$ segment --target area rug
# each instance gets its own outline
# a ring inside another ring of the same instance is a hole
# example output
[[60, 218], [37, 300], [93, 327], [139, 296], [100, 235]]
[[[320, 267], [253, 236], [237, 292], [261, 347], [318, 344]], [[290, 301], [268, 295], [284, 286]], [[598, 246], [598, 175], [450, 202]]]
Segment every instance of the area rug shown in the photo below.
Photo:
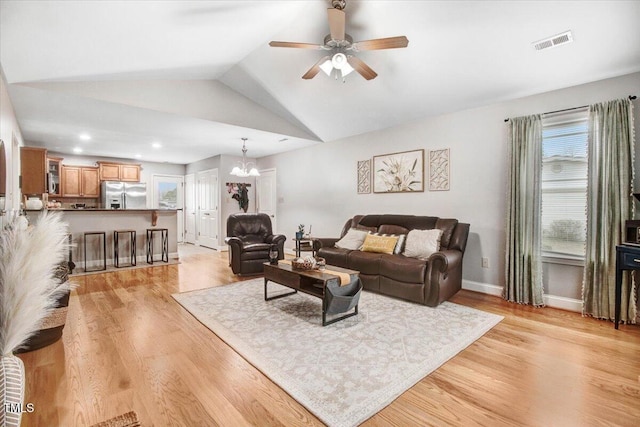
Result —
[[[264, 301], [264, 280], [260, 278], [233, 284], [173, 295], [176, 300], [202, 323], [233, 348], [248, 361], [329, 426], [351, 426], [360, 424], [389, 404], [402, 393], [468, 346], [502, 320], [500, 316], [448, 302], [432, 308], [368, 292], [361, 294], [359, 315], [322, 327], [321, 300], [302, 293], [270, 301]], [[291, 291], [287, 288], [269, 282], [269, 295]]]

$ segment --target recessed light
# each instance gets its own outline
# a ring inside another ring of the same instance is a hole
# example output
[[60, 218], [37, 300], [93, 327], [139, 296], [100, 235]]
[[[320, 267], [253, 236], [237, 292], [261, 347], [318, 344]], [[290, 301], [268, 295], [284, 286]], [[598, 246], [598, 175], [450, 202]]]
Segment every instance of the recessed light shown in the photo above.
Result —
[[73, 150], [74, 153], [82, 153], [83, 149], [82, 151], [82, 148], [78, 147], [74, 147]]
[[86, 133], [83, 133], [79, 135], [80, 140], [86, 141], [91, 140], [91, 136], [90, 135]]
[[152, 145], [152, 147], [158, 149], [156, 148], [160, 148], [163, 146], [158, 142], [153, 142]]
[[136, 154], [135, 156], [136, 158], [140, 158], [143, 156], [140, 154]]

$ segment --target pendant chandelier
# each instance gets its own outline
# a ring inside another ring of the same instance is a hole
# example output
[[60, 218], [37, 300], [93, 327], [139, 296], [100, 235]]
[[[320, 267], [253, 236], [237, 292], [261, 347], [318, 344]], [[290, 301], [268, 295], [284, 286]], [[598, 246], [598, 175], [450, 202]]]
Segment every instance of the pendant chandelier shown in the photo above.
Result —
[[240, 177], [253, 177], [260, 176], [260, 174], [256, 168], [250, 166], [254, 163], [246, 161], [246, 153], [247, 151], [246, 146], [246, 142], [247, 138], [240, 138], [243, 140], [242, 157], [242, 161], [240, 166], [235, 166], [229, 174]]

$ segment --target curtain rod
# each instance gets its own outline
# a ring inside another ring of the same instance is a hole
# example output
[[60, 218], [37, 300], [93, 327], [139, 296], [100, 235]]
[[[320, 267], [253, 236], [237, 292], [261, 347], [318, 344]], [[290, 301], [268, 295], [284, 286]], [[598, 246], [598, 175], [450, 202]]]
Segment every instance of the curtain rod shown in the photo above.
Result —
[[[562, 112], [575, 110], [588, 107], [590, 105], [586, 105], [582, 106], [564, 109], [549, 112], [543, 113], [543, 115], [550, 114], [552, 114]], [[631, 100], [635, 100], [637, 97], [634, 95], [630, 95], [628, 98]], [[503, 122], [507, 122], [511, 119], [508, 118], [503, 120], [505, 121]]]

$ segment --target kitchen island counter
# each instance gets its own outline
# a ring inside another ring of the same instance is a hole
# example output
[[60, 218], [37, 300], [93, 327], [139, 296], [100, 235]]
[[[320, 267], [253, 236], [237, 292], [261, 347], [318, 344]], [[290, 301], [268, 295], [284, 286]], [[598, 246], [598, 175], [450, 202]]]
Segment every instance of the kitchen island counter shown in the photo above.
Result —
[[[163, 212], [176, 212], [180, 209], [161, 209], [157, 208], [133, 209], [118, 209], [96, 208], [49, 208], [48, 211], [57, 212], [57, 211], [64, 212], [83, 212], [87, 211], [100, 212], [124, 212], [122, 213], [131, 212], [150, 212], [154, 211]], [[30, 212], [39, 212], [42, 210], [27, 210]]]
[[[50, 212], [59, 212], [63, 216], [63, 220], [69, 224], [69, 231], [72, 236], [72, 260], [81, 271], [84, 266], [84, 232], [106, 232], [107, 266], [113, 266], [114, 260], [113, 231], [118, 230], [136, 230], [136, 258], [138, 263], [146, 263], [146, 230], [150, 228], [166, 228], [168, 232], [168, 246], [169, 258], [177, 259], [177, 230], [178, 210], [174, 209], [97, 209], [93, 208], [75, 209], [59, 208], [61, 209], [49, 209]], [[87, 239], [87, 267], [91, 269], [102, 266], [102, 244], [98, 238]], [[26, 210], [27, 216], [31, 222], [35, 222], [42, 211]], [[128, 253], [128, 244], [121, 239], [119, 254]], [[160, 247], [157, 241], [154, 250], [157, 259], [160, 254]], [[124, 264], [128, 262], [125, 258], [121, 258], [120, 262]]]

